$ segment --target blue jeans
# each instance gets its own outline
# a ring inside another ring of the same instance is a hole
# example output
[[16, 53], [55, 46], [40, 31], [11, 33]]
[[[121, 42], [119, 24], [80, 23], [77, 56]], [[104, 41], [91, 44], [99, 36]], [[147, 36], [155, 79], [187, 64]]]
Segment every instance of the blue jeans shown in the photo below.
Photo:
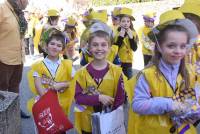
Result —
[[129, 79], [133, 76], [133, 72], [132, 67], [123, 67], [123, 72], [125, 76]]

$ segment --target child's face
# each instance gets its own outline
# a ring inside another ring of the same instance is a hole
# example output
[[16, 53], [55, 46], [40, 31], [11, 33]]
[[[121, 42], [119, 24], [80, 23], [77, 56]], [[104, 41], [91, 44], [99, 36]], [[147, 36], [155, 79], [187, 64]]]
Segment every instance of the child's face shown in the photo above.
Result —
[[120, 22], [119, 18], [112, 18], [112, 22], [114, 26], [118, 26], [120, 23]]
[[71, 27], [67, 26], [66, 29], [67, 34], [68, 33], [72, 33], [74, 29], [74, 27]]
[[50, 23], [53, 27], [54, 26], [58, 24], [59, 17], [55, 16], [48, 18], [50, 19]]
[[169, 31], [166, 36], [166, 40], [161, 44], [160, 45], [161, 49], [161, 53], [163, 60], [169, 64], [176, 64], [180, 63], [180, 62], [184, 57], [186, 54], [186, 52], [187, 38], [188, 40], [187, 35], [185, 32], [173, 31]]
[[120, 25], [121, 27], [126, 29], [130, 28], [131, 23], [131, 19], [129, 17], [126, 16], [122, 17], [122, 18], [120, 22]]
[[108, 53], [110, 49], [110, 47], [107, 40], [106, 39], [102, 37], [96, 37], [98, 36], [94, 37], [91, 41], [90, 45], [89, 46], [89, 50], [92, 55], [93, 55], [94, 59], [99, 60], [105, 60]]
[[154, 21], [144, 21], [145, 26], [150, 27], [148, 28], [152, 28], [154, 25]]
[[63, 46], [62, 42], [58, 40], [57, 40], [54, 38], [48, 43], [47, 48], [48, 55], [53, 57], [57, 57], [62, 50]]

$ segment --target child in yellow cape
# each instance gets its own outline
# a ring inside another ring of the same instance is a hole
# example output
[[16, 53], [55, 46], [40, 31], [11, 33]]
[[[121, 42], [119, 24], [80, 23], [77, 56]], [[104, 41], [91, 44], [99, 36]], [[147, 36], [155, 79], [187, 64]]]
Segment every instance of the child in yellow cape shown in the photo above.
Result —
[[47, 91], [48, 90], [56, 90], [59, 100], [59, 102], [61, 106], [66, 114], [67, 115], [69, 115], [71, 105], [74, 95], [74, 89], [69, 87], [72, 85], [71, 82], [72, 78], [75, 73], [73, 68], [72, 67], [72, 61], [70, 60], [62, 60], [59, 56], [60, 52], [65, 48], [65, 37], [61, 32], [54, 29], [51, 33], [50, 31], [48, 38], [49, 37], [46, 41], [46, 49], [48, 53], [47, 57], [43, 60], [42, 61], [38, 61], [31, 66], [31, 69], [28, 74], [28, 78], [31, 91], [36, 95], [33, 98], [29, 100], [27, 105], [29, 112], [30, 110], [31, 113], [33, 104], [38, 100], [40, 96], [44, 95]]
[[[196, 93], [194, 90], [195, 83], [194, 72], [188, 68], [187, 64], [185, 64], [184, 56], [186, 55], [187, 46], [190, 41], [191, 33], [189, 29], [193, 28], [189, 24], [192, 22], [184, 18], [180, 11], [171, 10], [164, 13], [160, 16], [160, 22], [158, 26], [151, 32], [153, 36], [149, 38], [154, 39], [156, 44], [155, 46], [154, 55], [152, 60], [152, 64], [148, 66], [137, 75], [136, 79], [136, 83], [133, 87], [134, 91], [133, 95], [132, 106], [133, 112], [132, 117], [134, 120], [132, 134], [167, 134], [171, 133], [192, 134], [196, 134], [196, 130], [192, 124], [197, 120], [194, 118], [184, 118], [184, 122], [180, 126], [176, 126], [172, 120], [171, 115], [173, 115], [186, 111], [188, 108], [185, 103], [185, 99], [196, 100]], [[196, 26], [194, 24], [192, 26]]]
[[114, 44], [118, 46], [119, 47], [118, 54], [121, 61], [121, 66], [123, 70], [123, 72], [127, 77], [129, 80], [132, 76], [132, 71], [133, 55], [133, 51], [136, 51], [137, 49], [137, 36], [135, 30], [134, 30], [132, 21], [135, 20], [133, 16], [132, 15], [132, 9], [124, 7], [123, 7], [119, 9], [119, 12], [117, 16], [118, 17], [120, 18], [120, 25], [117, 29], [114, 34], [115, 35]]
[[106, 60], [106, 56], [110, 50], [111, 44], [109, 35], [106, 31], [100, 30], [96, 30], [98, 31], [93, 31], [89, 37], [89, 43], [88, 47], [89, 51], [93, 56], [94, 60], [82, 68], [76, 73], [75, 78], [76, 82], [75, 87], [75, 99], [76, 103], [75, 112], [75, 126], [79, 134], [92, 134], [92, 130], [91, 117], [92, 113], [101, 111], [103, 106], [107, 106], [111, 105], [113, 110], [115, 109], [124, 103], [125, 97], [124, 82], [126, 77], [124, 76], [121, 68], [111, 63]]
[[153, 54], [153, 50], [155, 45], [148, 37], [148, 33], [151, 31], [154, 26], [154, 22], [156, 17], [156, 12], [150, 11], [146, 12], [143, 16], [144, 24], [138, 31], [138, 35], [139, 41], [142, 47], [142, 52], [144, 60], [144, 66], [146, 66], [149, 62], [151, 59]]
[[[121, 62], [118, 55], [118, 46], [115, 45], [111, 45], [111, 48], [110, 49], [107, 55], [106, 54], [106, 59], [110, 62], [116, 65], [119, 65], [120, 67], [121, 63]], [[112, 30], [107, 24], [99, 22], [94, 23], [93, 25], [91, 25], [89, 29], [88, 28], [89, 33], [93, 33], [94, 30], [99, 29], [105, 29], [103, 30], [107, 32], [108, 34], [109, 32], [110, 41], [111, 39], [111, 44], [112, 44], [113, 36], [113, 34]], [[85, 52], [82, 51], [81, 56], [81, 60], [80, 62], [81, 66], [84, 66], [90, 62], [94, 59], [92, 54], [88, 51], [88, 50], [87, 48]], [[89, 36], [87, 39], [88, 41]], [[88, 48], [88, 45], [87, 46]]]

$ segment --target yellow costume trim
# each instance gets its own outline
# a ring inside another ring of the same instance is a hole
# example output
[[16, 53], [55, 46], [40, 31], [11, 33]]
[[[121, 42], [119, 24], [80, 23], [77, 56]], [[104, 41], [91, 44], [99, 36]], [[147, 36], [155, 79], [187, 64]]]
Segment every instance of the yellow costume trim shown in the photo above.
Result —
[[[28, 73], [28, 78], [30, 89], [35, 95], [38, 95], [37, 91], [35, 87], [33, 75], [34, 72], [36, 72], [40, 75], [38, 76], [41, 77], [44, 75], [49, 78], [53, 79], [55, 82], [59, 82], [70, 81], [70, 87], [64, 90], [64, 92], [60, 93], [59, 92], [57, 93], [59, 101], [60, 104], [66, 114], [69, 114], [70, 112], [71, 103], [72, 103], [74, 96], [75, 92], [74, 91], [74, 86], [72, 80], [71, 74], [72, 70], [72, 62], [69, 60], [62, 60], [61, 63], [58, 68], [56, 74], [55, 78], [52, 78], [51, 74], [50, 73], [42, 61], [39, 61], [34, 64], [33, 64], [31, 69]], [[34, 103], [35, 97], [33, 97], [28, 101], [27, 106], [29, 112], [32, 112], [32, 107]], [[48, 86], [49, 85], [47, 85], [42, 85], [45, 90]]]

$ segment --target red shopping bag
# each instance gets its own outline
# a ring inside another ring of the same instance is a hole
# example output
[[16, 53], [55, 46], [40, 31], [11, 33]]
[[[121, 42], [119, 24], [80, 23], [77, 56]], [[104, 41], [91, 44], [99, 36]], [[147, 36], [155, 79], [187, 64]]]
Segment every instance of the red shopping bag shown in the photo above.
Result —
[[33, 106], [32, 110], [35, 123], [39, 134], [59, 134], [68, 130], [69, 129], [73, 128], [73, 126], [71, 122], [70, 122], [59, 104], [57, 94], [55, 91], [51, 90], [50, 90], [40, 98]]

